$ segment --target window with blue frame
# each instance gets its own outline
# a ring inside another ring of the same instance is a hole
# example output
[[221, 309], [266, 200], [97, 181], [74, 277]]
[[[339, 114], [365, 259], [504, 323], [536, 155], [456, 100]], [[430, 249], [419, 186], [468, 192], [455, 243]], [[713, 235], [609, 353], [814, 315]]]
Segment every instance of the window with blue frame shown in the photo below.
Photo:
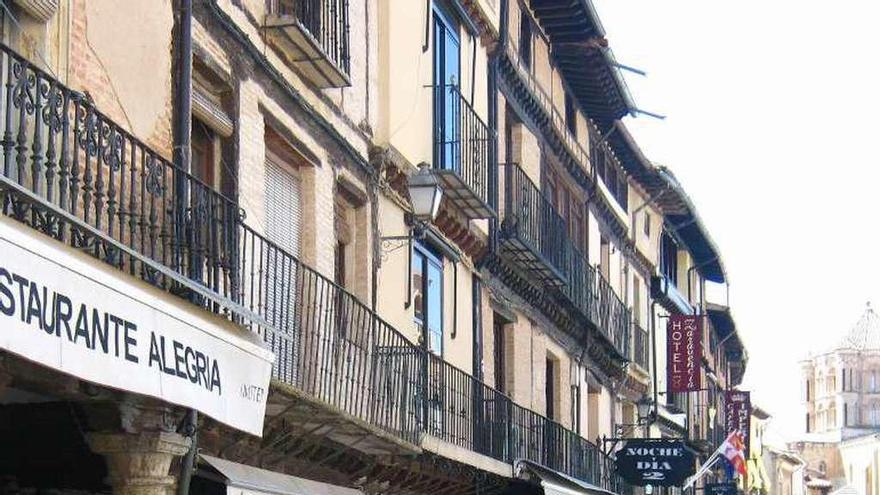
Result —
[[443, 350], [443, 260], [426, 245], [418, 243], [413, 246], [412, 267], [412, 276], [414, 319], [427, 350], [438, 356], [442, 356]]
[[458, 23], [440, 6], [435, 4], [433, 10], [434, 49], [433, 76], [435, 90], [434, 105], [434, 127], [436, 148], [435, 167], [458, 171], [460, 162], [459, 117], [461, 103], [459, 90], [460, 80], [460, 41]]

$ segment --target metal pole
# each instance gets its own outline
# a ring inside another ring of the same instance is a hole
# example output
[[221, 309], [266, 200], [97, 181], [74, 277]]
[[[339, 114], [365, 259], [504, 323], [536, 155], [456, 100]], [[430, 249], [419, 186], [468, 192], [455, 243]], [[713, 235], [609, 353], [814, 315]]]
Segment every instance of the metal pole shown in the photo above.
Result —
[[190, 409], [187, 415], [183, 429], [183, 433], [191, 438], [191, 444], [189, 450], [184, 458], [178, 483], [177, 491], [178, 495], [188, 495], [192, 476], [195, 466], [196, 459], [195, 459], [198, 449], [198, 443], [197, 428], [198, 416], [195, 409]]
[[[174, 163], [179, 171], [175, 173], [177, 198], [176, 231], [176, 259], [178, 266], [181, 261], [181, 249], [184, 241], [187, 204], [187, 183], [181, 172], [190, 172], [191, 141], [190, 143], [191, 128], [192, 54], [192, 0], [180, 0], [177, 85], [175, 97], [176, 109], [176, 124], [174, 128], [174, 144], [173, 153]], [[190, 448], [185, 457], [178, 482], [178, 495], [188, 495], [197, 449], [197, 426], [198, 416], [195, 409], [190, 409], [185, 420], [184, 433], [191, 438]], [[192, 262], [189, 270], [193, 270]]]

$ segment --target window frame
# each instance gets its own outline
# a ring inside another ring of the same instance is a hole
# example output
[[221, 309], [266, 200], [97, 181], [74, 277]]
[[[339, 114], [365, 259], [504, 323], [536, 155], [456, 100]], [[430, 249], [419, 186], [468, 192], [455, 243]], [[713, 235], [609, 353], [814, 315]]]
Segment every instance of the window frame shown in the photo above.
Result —
[[[415, 268], [416, 260], [421, 258], [421, 288], [422, 298], [421, 319], [416, 315], [417, 307], [415, 298], [413, 296], [413, 319], [419, 329], [424, 349], [439, 357], [443, 358], [445, 331], [445, 299], [444, 295], [445, 279], [444, 258], [424, 243], [417, 241], [413, 243], [413, 268]], [[439, 353], [431, 348], [431, 330], [429, 322], [432, 317], [429, 300], [429, 270], [432, 266], [437, 269], [440, 275], [438, 290], [440, 314], [439, 320]], [[414, 271], [411, 276], [415, 275]]]

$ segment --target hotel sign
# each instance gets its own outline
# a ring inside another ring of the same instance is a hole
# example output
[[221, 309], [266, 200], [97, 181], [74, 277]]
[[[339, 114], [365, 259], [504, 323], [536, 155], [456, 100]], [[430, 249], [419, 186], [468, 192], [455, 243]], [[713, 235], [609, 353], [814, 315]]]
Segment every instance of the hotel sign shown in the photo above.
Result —
[[632, 439], [627, 441], [624, 447], [616, 453], [615, 465], [617, 473], [632, 485], [641, 486], [681, 486], [687, 477], [693, 474], [695, 470], [695, 458], [692, 452], [686, 448], [682, 440], [662, 439]]
[[739, 430], [743, 436], [745, 448], [745, 456], [748, 460], [750, 449], [750, 429], [751, 413], [750, 392], [735, 390], [728, 390], [725, 395], [725, 424], [727, 433]]
[[273, 355], [249, 338], [245, 331], [182, 301], [178, 302], [163, 292], [26, 229], [5, 218], [0, 223], [0, 292], [0, 348], [45, 366], [78, 378], [112, 388], [155, 397], [177, 405], [193, 408], [221, 422], [255, 435], [261, 436]]
[[672, 392], [686, 392], [699, 390], [701, 386], [702, 336], [702, 317], [698, 315], [671, 315], [668, 320], [667, 327], [667, 391]]

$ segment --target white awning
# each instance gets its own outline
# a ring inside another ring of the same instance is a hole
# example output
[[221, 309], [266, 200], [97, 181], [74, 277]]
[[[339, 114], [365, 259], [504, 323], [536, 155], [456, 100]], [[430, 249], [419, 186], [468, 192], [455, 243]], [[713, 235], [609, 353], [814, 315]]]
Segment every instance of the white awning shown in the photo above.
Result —
[[226, 479], [227, 491], [228, 495], [245, 493], [252, 495], [363, 495], [362, 491], [350, 488], [342, 487], [287, 475], [206, 455], [200, 455], [200, 459], [220, 473]]
[[519, 464], [527, 469], [541, 480], [541, 485], [545, 495], [615, 495], [615, 493], [607, 490], [584, 481], [575, 478], [537, 463], [526, 460], [520, 460]]

